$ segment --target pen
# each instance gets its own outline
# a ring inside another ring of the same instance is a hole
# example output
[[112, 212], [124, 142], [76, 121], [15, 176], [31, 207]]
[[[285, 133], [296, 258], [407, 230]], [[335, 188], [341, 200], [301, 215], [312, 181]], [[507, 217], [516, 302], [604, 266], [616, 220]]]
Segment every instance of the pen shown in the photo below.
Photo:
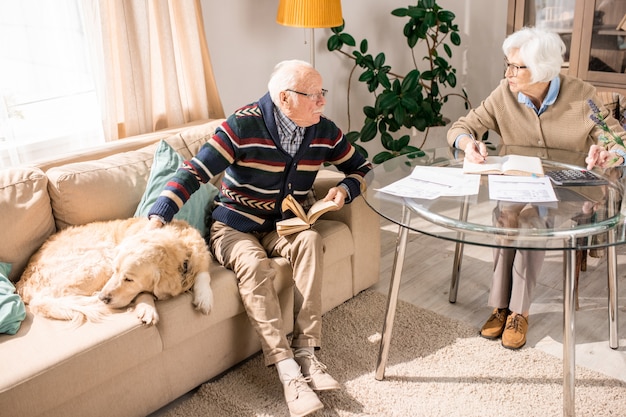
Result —
[[484, 162], [486, 160], [484, 156], [482, 156], [480, 148], [479, 143], [470, 132], [469, 136], [470, 138], [473, 142], [475, 147]]

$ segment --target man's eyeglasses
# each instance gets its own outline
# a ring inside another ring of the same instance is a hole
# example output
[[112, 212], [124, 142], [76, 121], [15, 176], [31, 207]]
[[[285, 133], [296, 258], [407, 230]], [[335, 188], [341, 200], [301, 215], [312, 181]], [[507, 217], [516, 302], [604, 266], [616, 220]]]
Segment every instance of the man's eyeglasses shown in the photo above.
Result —
[[323, 97], [325, 97], [328, 92], [328, 90], [324, 89], [322, 89], [320, 93], [305, 93], [290, 89], [286, 89], [286, 91], [292, 92], [300, 95], [305, 96], [314, 101], [317, 101]]
[[526, 69], [529, 67], [525, 66], [520, 66], [515, 64], [509, 63], [505, 58], [504, 63], [504, 72], [506, 76], [507, 71], [511, 70], [511, 75], [515, 77], [516, 76], [518, 75], [518, 71], [521, 69]]

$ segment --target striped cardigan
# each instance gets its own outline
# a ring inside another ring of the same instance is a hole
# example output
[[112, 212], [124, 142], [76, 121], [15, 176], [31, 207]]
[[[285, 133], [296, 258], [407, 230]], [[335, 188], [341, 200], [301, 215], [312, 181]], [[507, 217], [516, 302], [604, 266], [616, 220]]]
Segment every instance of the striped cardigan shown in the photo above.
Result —
[[200, 186], [225, 171], [212, 214], [212, 218], [243, 232], [274, 230], [276, 222], [284, 217], [279, 204], [287, 194], [291, 194], [302, 204], [312, 187], [318, 170], [327, 162], [333, 164], [347, 176], [340, 182], [348, 188], [352, 199], [360, 194], [365, 185], [364, 175], [371, 170], [371, 164], [357, 152], [334, 123], [322, 116], [319, 123], [306, 129], [303, 143], [294, 158], [282, 149], [273, 112], [273, 104], [268, 92], [257, 102], [238, 109], [217, 129], [214, 134], [192, 159], [184, 162], [175, 175], [167, 184], [157, 200], [150, 210], [149, 215], [157, 215], [169, 222], [187, 200]]

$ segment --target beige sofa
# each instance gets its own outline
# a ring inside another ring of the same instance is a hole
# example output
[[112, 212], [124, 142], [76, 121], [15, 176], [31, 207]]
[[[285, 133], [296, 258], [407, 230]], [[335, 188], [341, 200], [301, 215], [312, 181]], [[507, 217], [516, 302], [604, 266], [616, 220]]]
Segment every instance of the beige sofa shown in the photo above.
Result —
[[[205, 316], [192, 309], [190, 293], [157, 304], [161, 320], [157, 326], [143, 326], [131, 312], [122, 312], [101, 323], [88, 323], [76, 328], [66, 322], [45, 319], [28, 313], [16, 335], [0, 334], [0, 414], [13, 417], [30, 416], [145, 416], [257, 352], [260, 346], [244, 312], [233, 273], [215, 264], [211, 270], [215, 304], [212, 314]], [[163, 138], [186, 158], [195, 153], [220, 120], [189, 127], [126, 139], [84, 152], [28, 166], [0, 170], [0, 261], [13, 263], [10, 280], [17, 280], [30, 255], [56, 230], [93, 221], [132, 217], [145, 189], [156, 143]], [[380, 233], [378, 217], [360, 197], [340, 211], [328, 214], [318, 227], [326, 244], [323, 292], [323, 307], [326, 312], [377, 282], [379, 269]], [[285, 317], [290, 316], [292, 307], [291, 269], [285, 259], [277, 258], [273, 263], [278, 272], [275, 285], [279, 291]], [[316, 189], [319, 195], [336, 183], [339, 174], [331, 170], [322, 170], [316, 181]]]

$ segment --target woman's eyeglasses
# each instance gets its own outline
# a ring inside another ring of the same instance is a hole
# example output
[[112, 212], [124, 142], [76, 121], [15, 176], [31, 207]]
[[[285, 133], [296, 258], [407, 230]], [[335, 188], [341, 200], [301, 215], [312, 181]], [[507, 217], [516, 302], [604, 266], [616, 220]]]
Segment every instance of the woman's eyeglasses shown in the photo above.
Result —
[[292, 92], [300, 95], [305, 96], [314, 101], [318, 101], [319, 100], [323, 97], [325, 97], [328, 92], [328, 90], [324, 89], [322, 89], [320, 93], [305, 93], [290, 89], [286, 89], [286, 91]]
[[518, 71], [521, 69], [526, 69], [529, 67], [525, 66], [520, 66], [515, 64], [509, 63], [505, 58], [504, 63], [504, 72], [506, 76], [507, 71], [511, 70], [511, 75], [514, 77], [518, 75]]

